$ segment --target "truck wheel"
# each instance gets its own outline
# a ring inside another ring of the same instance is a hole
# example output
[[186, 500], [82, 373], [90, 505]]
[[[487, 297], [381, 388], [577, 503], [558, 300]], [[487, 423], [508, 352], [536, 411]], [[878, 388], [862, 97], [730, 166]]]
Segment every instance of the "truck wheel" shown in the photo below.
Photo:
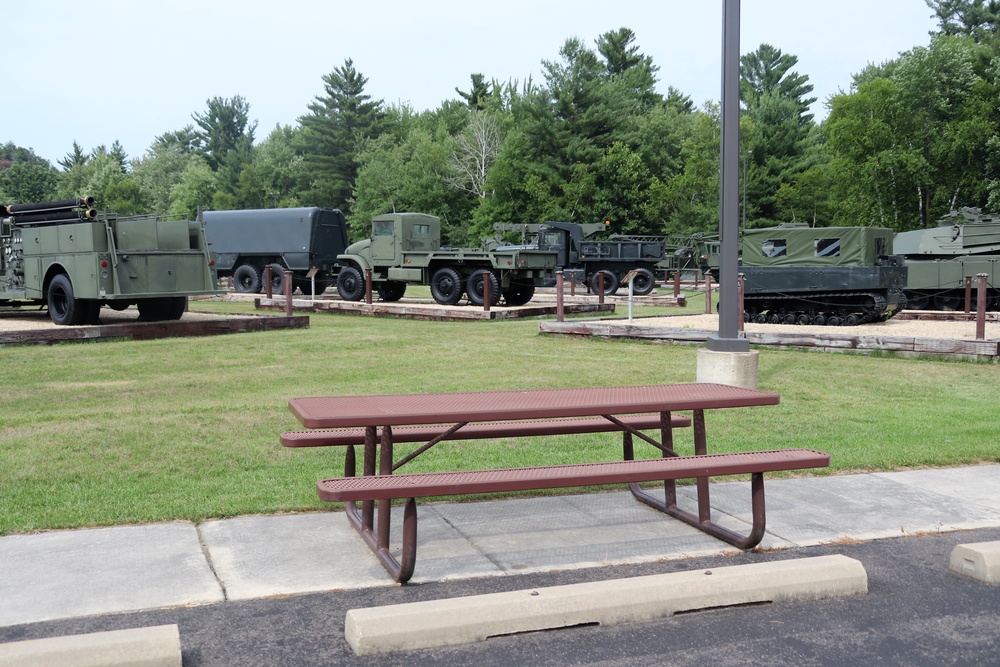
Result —
[[397, 302], [404, 296], [406, 288], [406, 283], [398, 281], [386, 281], [379, 284], [377, 291], [381, 300], [385, 302]]
[[151, 322], [180, 319], [187, 308], [188, 299], [185, 295], [181, 297], [165, 297], [137, 300], [137, 307], [139, 314], [139, 321], [146, 322]]
[[341, 269], [338, 274], [337, 285], [338, 292], [341, 298], [346, 301], [359, 301], [364, 297], [366, 289], [365, 281], [358, 269], [352, 266], [348, 266]]
[[591, 290], [594, 294], [598, 294], [599, 284], [599, 276], [604, 275], [603, 279], [604, 295], [610, 295], [615, 294], [619, 286], [619, 281], [615, 274], [608, 270], [601, 270], [594, 273], [591, 277], [589, 285]]
[[509, 306], [520, 306], [529, 302], [534, 295], [535, 291], [535, 285], [530, 283], [517, 283], [511, 282], [510, 286], [504, 294], [505, 303]]
[[251, 265], [243, 264], [236, 268], [232, 275], [235, 291], [242, 293], [255, 293], [260, 291], [261, 283], [261, 278], [256, 268]]
[[501, 296], [499, 282], [496, 277], [491, 271], [484, 269], [477, 269], [471, 273], [466, 284], [466, 289], [469, 300], [474, 306], [484, 306], [485, 285], [487, 278], [490, 282], [490, 305], [494, 306], [499, 303]]
[[459, 302], [464, 292], [461, 277], [455, 269], [448, 267], [444, 267], [437, 270], [433, 275], [431, 281], [431, 292], [433, 297], [436, 302], [442, 305], [454, 305]]
[[54, 324], [71, 326], [81, 324], [86, 314], [86, 308], [80, 299], [75, 298], [71, 281], [64, 273], [54, 276], [49, 286], [47, 294], [47, 305], [50, 318]]
[[643, 296], [651, 293], [655, 285], [655, 276], [649, 269], [643, 268], [639, 268], [632, 281], [633, 290], [633, 294]]
[[283, 277], [284, 267], [277, 263], [272, 263], [267, 266], [271, 269], [271, 286], [272, 294], [278, 293], [282, 293], [283, 287]]

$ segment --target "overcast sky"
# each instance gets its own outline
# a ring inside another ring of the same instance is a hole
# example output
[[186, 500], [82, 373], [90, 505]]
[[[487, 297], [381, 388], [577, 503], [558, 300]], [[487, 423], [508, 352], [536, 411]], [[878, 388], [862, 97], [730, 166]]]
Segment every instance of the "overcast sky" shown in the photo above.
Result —
[[[568, 37], [578, 37], [591, 46], [602, 33], [626, 26], [636, 34], [638, 47], [659, 66], [659, 91], [675, 86], [699, 104], [721, 98], [721, 0], [505, 0], [477, 3], [455, 0], [281, 0], [3, 0], [2, 25], [0, 143], [12, 141], [55, 163], [69, 152], [75, 139], [86, 151], [119, 140], [130, 156], [142, 156], [157, 135], [192, 124], [192, 114], [204, 112], [208, 98], [242, 96], [250, 103], [250, 117], [259, 121], [256, 137], [262, 141], [276, 125], [294, 125], [313, 98], [324, 93], [321, 77], [351, 58], [359, 72], [368, 78], [366, 93], [387, 103], [408, 103], [420, 112], [457, 97], [455, 87], [468, 91], [471, 73], [481, 72], [489, 79], [543, 82], [541, 62], [559, 60], [558, 51]], [[742, 0], [741, 54], [752, 51], [765, 42], [799, 58], [797, 71], [808, 76], [815, 89], [817, 119], [825, 117], [824, 100], [851, 85], [851, 76], [869, 63], [880, 63], [916, 46], [926, 46], [936, 24], [924, 0]]]

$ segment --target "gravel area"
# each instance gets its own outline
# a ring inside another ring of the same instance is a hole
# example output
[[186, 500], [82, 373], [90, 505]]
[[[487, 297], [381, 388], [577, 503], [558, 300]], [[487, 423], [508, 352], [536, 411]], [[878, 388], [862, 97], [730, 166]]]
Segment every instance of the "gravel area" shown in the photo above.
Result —
[[[975, 339], [976, 325], [975, 320], [962, 322], [929, 320], [891, 319], [885, 322], [867, 324], [850, 327], [844, 326], [839, 327], [761, 324], [745, 323], [744, 328], [749, 332], [804, 333], [839, 333], [853, 335], [880, 336], [903, 336], [948, 339]], [[709, 315], [684, 315], [647, 318], [634, 318], [631, 325], [638, 326], [663, 327], [718, 331], [718, 316], [714, 314]], [[1000, 322], [986, 321], [985, 339], [1000, 339]], [[629, 323], [625, 320], [603, 320], [603, 322], [618, 322]]]
[[[53, 324], [49, 318], [47, 310], [26, 309], [0, 311], [0, 331], [21, 331], [56, 328], [58, 325]], [[116, 311], [109, 308], [102, 308], [100, 312], [100, 320], [103, 325], [130, 323], [138, 322], [138, 311], [134, 308], [129, 308], [123, 311]], [[227, 317], [225, 314], [188, 312], [182, 316], [182, 321], [205, 320], [211, 320]]]

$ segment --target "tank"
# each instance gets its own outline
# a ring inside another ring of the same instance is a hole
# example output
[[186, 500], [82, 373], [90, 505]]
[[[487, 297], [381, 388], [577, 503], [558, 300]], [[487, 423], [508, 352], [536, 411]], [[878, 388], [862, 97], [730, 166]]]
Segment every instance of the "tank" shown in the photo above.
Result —
[[1000, 214], [983, 214], [979, 208], [963, 208], [939, 220], [937, 227], [898, 233], [894, 240], [895, 251], [904, 256], [908, 272], [906, 294], [909, 308], [917, 310], [957, 310], [964, 307], [966, 277], [971, 278], [973, 303], [975, 302], [979, 274], [987, 274], [987, 308], [993, 310], [1000, 308]]
[[893, 253], [893, 238], [891, 229], [867, 227], [837, 227], [815, 228], [802, 225], [783, 225], [773, 228], [744, 230], [740, 272], [744, 274], [744, 319], [751, 322], [779, 324], [850, 325], [886, 320], [906, 306], [905, 290], [907, 271], [903, 257]]

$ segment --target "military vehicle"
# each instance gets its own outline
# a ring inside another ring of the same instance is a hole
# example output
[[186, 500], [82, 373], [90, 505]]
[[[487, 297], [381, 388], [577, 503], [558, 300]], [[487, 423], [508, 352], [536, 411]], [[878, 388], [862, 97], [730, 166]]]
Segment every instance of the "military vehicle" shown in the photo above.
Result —
[[186, 311], [188, 296], [216, 294], [216, 275], [201, 223], [155, 216], [119, 217], [112, 213], [96, 211], [92, 196], [77, 199], [0, 206], [0, 306], [17, 307], [27, 304], [46, 305], [50, 319], [57, 325], [97, 324], [102, 305], [119, 311], [135, 304], [143, 321], [176, 320]]
[[887, 319], [905, 307], [906, 268], [903, 256], [893, 254], [891, 230], [884, 228], [846, 227], [813, 228], [802, 225], [789, 224], [773, 228], [744, 230], [740, 271], [745, 276], [744, 299], [744, 319], [751, 322], [780, 324], [851, 325]]
[[306, 207], [202, 212], [209, 247], [217, 256], [217, 269], [220, 277], [231, 277], [236, 292], [254, 293], [262, 291], [266, 266], [271, 268], [272, 292], [282, 292], [283, 271], [288, 268], [293, 274], [293, 285], [305, 293], [311, 292], [315, 283], [315, 293], [320, 294], [336, 282], [339, 266], [336, 259], [348, 245], [347, 225], [343, 213], [337, 209]]
[[556, 253], [524, 250], [494, 250], [441, 247], [441, 221], [437, 217], [419, 213], [393, 213], [372, 218], [372, 237], [353, 244], [337, 259], [341, 265], [337, 282], [338, 293], [346, 301], [358, 301], [366, 296], [365, 274], [370, 269], [374, 287], [383, 301], [393, 302], [403, 298], [407, 284], [429, 285], [435, 302], [445, 305], [456, 305], [466, 293], [470, 304], [481, 306], [485, 303], [485, 282], [490, 284], [490, 304], [497, 305], [502, 297], [508, 305], [514, 306], [526, 304], [534, 296], [535, 288], [551, 276], [556, 263]]
[[610, 223], [588, 223], [546, 222], [541, 224], [494, 224], [496, 232], [521, 232], [522, 245], [499, 244], [497, 250], [527, 250], [553, 252], [557, 253], [557, 271], [571, 273], [575, 282], [584, 282], [590, 291], [597, 293], [602, 279], [604, 294], [615, 294], [629, 271], [637, 271], [632, 280], [633, 294], [648, 295], [655, 286], [654, 269], [666, 258], [662, 240], [645, 240], [626, 238], [617, 238], [609, 240], [595, 240], [588, 237], [607, 229]]
[[986, 273], [988, 286], [987, 307], [992, 310], [1000, 307], [1000, 216], [982, 214], [978, 208], [963, 208], [940, 220], [937, 227], [898, 233], [894, 240], [895, 252], [904, 256], [908, 270], [906, 294], [909, 309], [959, 310], [965, 306], [965, 277], [971, 277], [974, 296], [978, 286], [976, 275]]

